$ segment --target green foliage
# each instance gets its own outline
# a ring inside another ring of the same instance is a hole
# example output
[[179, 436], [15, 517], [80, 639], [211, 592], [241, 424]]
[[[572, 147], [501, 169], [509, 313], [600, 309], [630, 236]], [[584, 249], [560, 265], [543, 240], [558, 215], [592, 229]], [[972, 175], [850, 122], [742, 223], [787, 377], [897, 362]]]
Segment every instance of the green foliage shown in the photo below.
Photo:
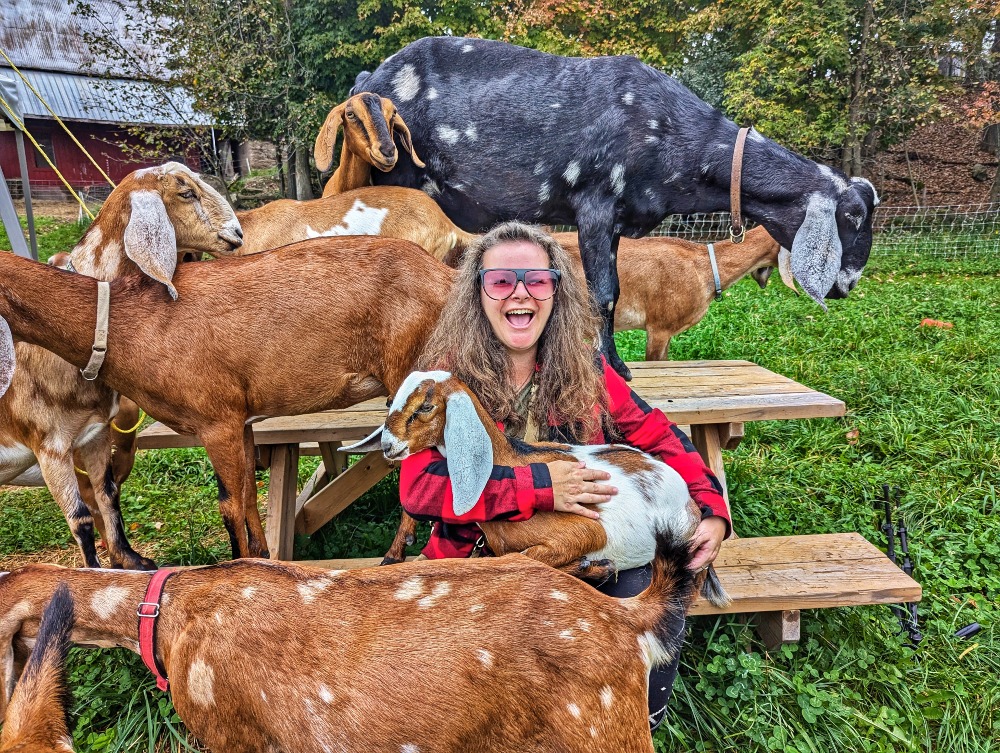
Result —
[[[60, 252], [68, 252], [74, 247], [88, 227], [90, 223], [89, 219], [84, 222], [80, 223], [44, 217], [35, 217], [35, 226], [39, 257], [39, 261], [46, 261], [54, 254]], [[3, 226], [0, 222], [0, 251], [11, 251], [11, 244]], [[19, 215], [24, 236], [27, 240], [27, 219], [23, 216]]]

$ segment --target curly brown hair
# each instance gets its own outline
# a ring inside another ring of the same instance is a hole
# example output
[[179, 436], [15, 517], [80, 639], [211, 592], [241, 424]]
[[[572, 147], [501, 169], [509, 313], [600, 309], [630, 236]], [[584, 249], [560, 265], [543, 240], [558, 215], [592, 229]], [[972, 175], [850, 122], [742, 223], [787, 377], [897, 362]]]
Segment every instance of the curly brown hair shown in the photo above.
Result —
[[581, 271], [561, 246], [540, 228], [518, 222], [507, 222], [493, 228], [465, 251], [451, 295], [418, 363], [422, 369], [447, 369], [464, 381], [496, 420], [504, 421], [507, 433], [520, 434], [525, 422], [515, 411], [516, 390], [513, 374], [513, 364], [504, 345], [497, 338], [481, 304], [478, 273], [485, 253], [494, 246], [511, 241], [525, 241], [535, 244], [547, 254], [551, 268], [561, 271], [561, 280], [554, 298], [552, 313], [538, 343], [537, 360], [541, 367], [536, 377], [537, 388], [530, 412], [538, 426], [558, 425], [561, 436], [576, 442], [585, 442], [595, 434], [607, 409], [607, 391], [595, 353], [602, 323]]

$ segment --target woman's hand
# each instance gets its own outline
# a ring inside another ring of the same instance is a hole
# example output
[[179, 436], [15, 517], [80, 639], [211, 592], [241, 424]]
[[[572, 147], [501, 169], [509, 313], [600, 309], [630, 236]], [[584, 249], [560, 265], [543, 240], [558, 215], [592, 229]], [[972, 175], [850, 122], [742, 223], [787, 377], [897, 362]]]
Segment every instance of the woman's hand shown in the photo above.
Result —
[[700, 522], [689, 544], [689, 548], [693, 554], [693, 558], [689, 566], [690, 570], [697, 572], [705, 568], [715, 560], [717, 556], [726, 533], [726, 521], [720, 516], [710, 516]]
[[552, 482], [554, 510], [573, 513], [594, 519], [600, 518], [598, 512], [582, 505], [607, 502], [618, 490], [610, 485], [598, 483], [609, 479], [611, 475], [604, 471], [587, 468], [583, 461], [554, 461], [547, 464]]

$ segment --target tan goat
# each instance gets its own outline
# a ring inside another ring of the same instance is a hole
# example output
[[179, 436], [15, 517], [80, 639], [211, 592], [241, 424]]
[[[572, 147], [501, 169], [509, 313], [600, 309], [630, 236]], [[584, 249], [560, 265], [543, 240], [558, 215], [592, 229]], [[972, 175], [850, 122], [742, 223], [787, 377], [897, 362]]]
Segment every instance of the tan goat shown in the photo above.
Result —
[[[18, 485], [47, 485], [63, 512], [88, 567], [99, 567], [93, 532], [95, 522], [107, 546], [112, 565], [129, 568], [152, 568], [154, 564], [134, 551], [125, 537], [112, 463], [109, 422], [118, 410], [116, 393], [100, 381], [92, 382], [81, 377], [79, 366], [25, 340], [14, 347], [18, 366], [0, 403], [0, 482]], [[80, 275], [49, 269], [54, 279], [93, 278], [108, 280], [137, 275], [165, 284], [173, 294], [172, 278], [178, 255], [187, 252], [230, 253], [241, 241], [241, 229], [226, 200], [180, 163], [169, 163], [161, 167], [138, 170], [125, 177], [109, 197], [92, 225], [69, 255], [73, 266]], [[62, 338], [66, 321], [75, 318], [88, 326], [93, 343], [95, 299], [78, 308], [63, 308], [50, 289], [35, 290], [28, 308], [46, 301], [51, 314], [33, 326], [47, 328], [46, 338]], [[74, 467], [82, 469], [93, 482], [91, 498], [81, 496]], [[28, 293], [14, 284], [8, 289], [17, 301]]]
[[[621, 291], [615, 313], [615, 332], [640, 328], [648, 332], [645, 360], [667, 360], [671, 338], [701, 321], [715, 297], [715, 283], [706, 245], [670, 237], [647, 237], [638, 239], [620, 238], [618, 253], [618, 269]], [[780, 247], [762, 226], [747, 232], [744, 242], [737, 244], [725, 240], [714, 244], [721, 286], [723, 291], [751, 272], [762, 288], [768, 275], [759, 272], [778, 266]], [[556, 233], [553, 237], [579, 261], [579, 247], [576, 233]]]
[[422, 191], [407, 188], [370, 186], [311, 201], [278, 200], [253, 210], [236, 213], [245, 233], [244, 244], [237, 252], [241, 255], [255, 253], [290, 243], [317, 237], [351, 235], [377, 235], [413, 241], [437, 258], [442, 259], [449, 254], [460, 254], [477, 237], [462, 230], [453, 224], [434, 201]]
[[[74, 617], [73, 606], [67, 585], [58, 584], [41, 614], [33, 649], [6, 708], [2, 733], [0, 733], [0, 753], [73, 753], [67, 717], [68, 695], [65, 680], [65, 664]], [[14, 615], [6, 610], [0, 618], [0, 625]], [[13, 660], [12, 644], [6, 641], [7, 655]], [[5, 704], [8, 699], [10, 685], [6, 683]]]
[[[327, 571], [284, 563], [245, 560], [177, 572], [165, 584], [156, 629], [156, 651], [170, 683], [173, 704], [189, 729], [214, 753], [361, 751], [448, 753], [652, 752], [646, 693], [650, 668], [673, 659], [679, 647], [668, 626], [687, 609], [692, 592], [688, 547], [663, 537], [658, 543], [651, 587], [632, 599], [607, 597], [580, 581], [521, 555], [470, 561], [446, 560], [349, 571]], [[71, 570], [36, 564], [0, 577], [0, 650], [15, 659], [36, 633], [41, 607], [61, 581], [68, 585], [78, 609], [72, 639], [81, 644], [138, 648], [136, 607], [144, 599], [150, 574], [117, 571]], [[10, 661], [0, 666], [8, 693], [14, 679]]]
[[399, 131], [402, 144], [417, 167], [425, 167], [413, 148], [410, 132], [391, 100], [369, 92], [360, 92], [331, 110], [319, 132], [314, 147], [314, 158], [317, 169], [321, 172], [328, 170], [333, 160], [333, 151], [339, 130], [343, 125], [344, 137], [339, 166], [324, 187], [323, 197], [331, 196], [371, 184], [371, 166], [387, 173], [393, 169], [399, 156], [394, 141], [394, 132]]
[[[394, 391], [409, 372], [450, 291], [455, 273], [407, 241], [366, 237], [316, 239], [251, 256], [180, 265], [174, 277], [178, 299], [173, 301], [161, 285], [143, 275], [130, 275], [111, 283], [108, 353], [99, 377], [107, 386], [134, 399], [154, 417], [180, 433], [199, 436], [219, 477], [221, 511], [231, 536], [234, 556], [267, 556], [253, 473], [254, 444], [250, 423], [263, 417], [291, 415], [342, 407]], [[91, 358], [97, 281], [9, 255], [0, 255], [0, 315], [10, 324], [0, 327], [0, 386], [13, 364], [12, 331], [18, 339], [47, 348], [79, 368]]]

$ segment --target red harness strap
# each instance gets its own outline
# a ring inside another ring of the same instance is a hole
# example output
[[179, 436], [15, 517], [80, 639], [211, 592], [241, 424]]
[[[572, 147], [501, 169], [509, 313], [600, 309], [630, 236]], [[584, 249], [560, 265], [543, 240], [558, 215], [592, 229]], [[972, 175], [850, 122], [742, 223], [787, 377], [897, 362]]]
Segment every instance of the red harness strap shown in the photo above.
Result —
[[154, 573], [147, 587], [144, 599], [139, 605], [137, 611], [140, 654], [144, 663], [156, 678], [156, 685], [159, 690], [165, 691], [169, 688], [165, 670], [157, 657], [155, 648], [156, 630], [156, 623], [160, 610], [160, 600], [165, 581], [177, 571], [172, 568], [161, 568]]

